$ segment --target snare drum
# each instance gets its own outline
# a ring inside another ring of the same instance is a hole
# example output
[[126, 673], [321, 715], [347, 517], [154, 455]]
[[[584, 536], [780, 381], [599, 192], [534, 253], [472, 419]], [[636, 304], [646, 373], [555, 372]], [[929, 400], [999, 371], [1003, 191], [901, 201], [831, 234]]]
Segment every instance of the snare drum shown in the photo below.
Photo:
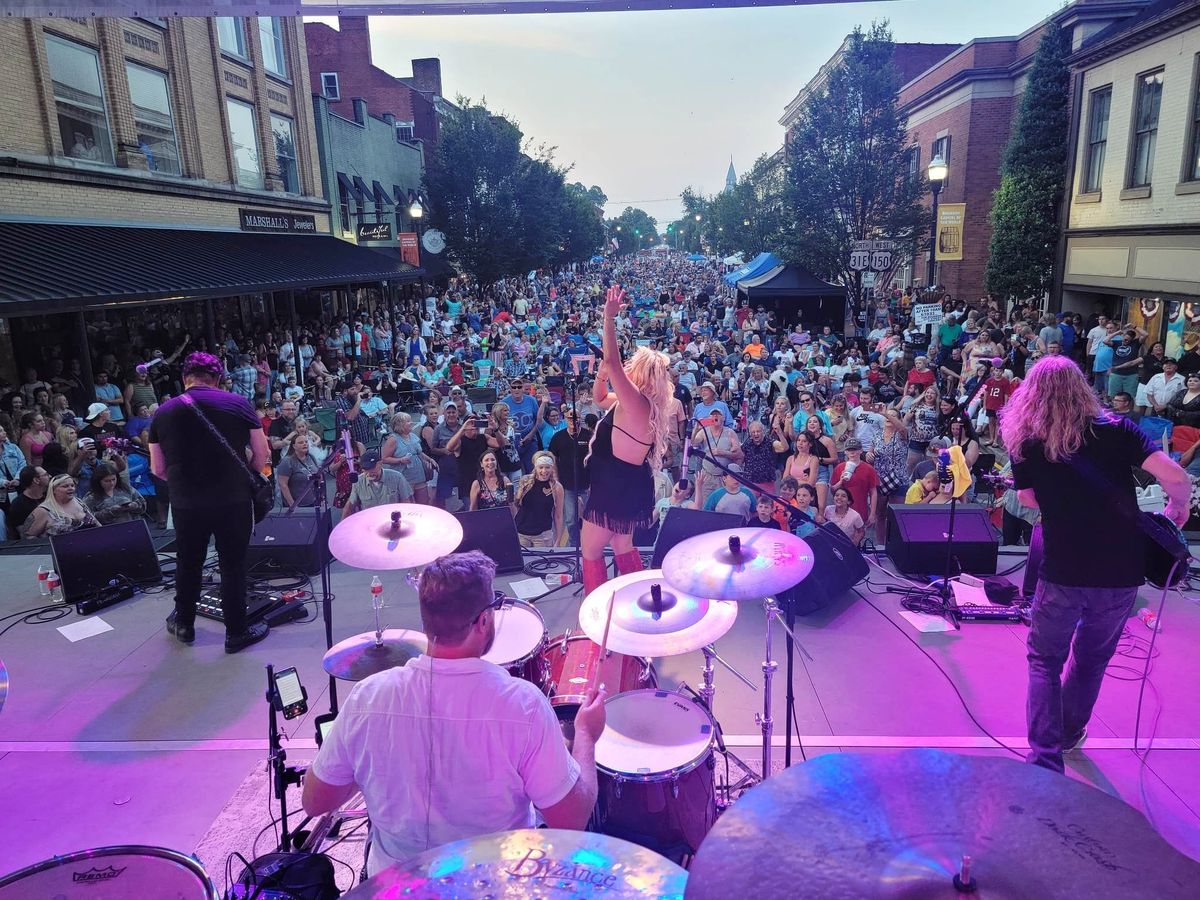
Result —
[[[583, 703], [588, 686], [593, 679], [600, 647], [583, 634], [573, 635], [567, 633], [555, 637], [543, 653], [549, 675], [546, 688], [551, 703], [560, 719], [572, 719], [579, 706]], [[616, 694], [658, 685], [653, 666], [648, 660], [607, 651], [600, 665], [600, 672], [595, 684], [604, 684], [610, 698]]]
[[606, 726], [595, 746], [599, 793], [594, 824], [599, 832], [637, 843], [670, 858], [694, 854], [715, 821], [717, 809], [713, 773], [714, 722], [708, 712], [692, 700], [678, 693], [651, 689], [633, 691], [610, 697], [606, 702]]
[[98, 848], [55, 857], [22, 869], [0, 879], [0, 899], [5, 900], [24, 900], [28, 898], [85, 897], [89, 900], [129, 900], [133, 898], [177, 898], [181, 900], [218, 900], [219, 895], [201, 865], [193, 858], [174, 851], [155, 847], [130, 845]]
[[[548, 634], [543, 617], [532, 604], [519, 600], [512, 600], [510, 605], [495, 611], [495, 639], [491, 648], [482, 658], [506, 669], [514, 676], [531, 682], [544, 689], [548, 674], [543, 654]], [[503, 594], [497, 593], [497, 599], [504, 599]]]

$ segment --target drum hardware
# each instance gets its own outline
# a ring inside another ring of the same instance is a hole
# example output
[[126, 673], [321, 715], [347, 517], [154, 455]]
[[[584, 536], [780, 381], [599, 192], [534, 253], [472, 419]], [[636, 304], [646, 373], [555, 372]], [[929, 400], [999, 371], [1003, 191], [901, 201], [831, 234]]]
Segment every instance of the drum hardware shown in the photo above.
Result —
[[[266, 701], [268, 706], [269, 726], [268, 730], [269, 742], [268, 771], [271, 775], [271, 789], [279, 803], [280, 811], [279, 825], [280, 837], [277, 850], [283, 854], [297, 848], [302, 841], [293, 842], [296, 833], [289, 830], [286, 792], [289, 785], [300, 785], [306, 767], [287, 766], [286, 761], [287, 755], [282, 745], [277, 715], [278, 710], [282, 708], [284, 701], [276, 684], [274, 666], [268, 663], [266, 667], [267, 679]], [[305, 817], [300, 824], [301, 829], [308, 823], [310, 817]], [[305, 701], [308, 695], [302, 690]]]

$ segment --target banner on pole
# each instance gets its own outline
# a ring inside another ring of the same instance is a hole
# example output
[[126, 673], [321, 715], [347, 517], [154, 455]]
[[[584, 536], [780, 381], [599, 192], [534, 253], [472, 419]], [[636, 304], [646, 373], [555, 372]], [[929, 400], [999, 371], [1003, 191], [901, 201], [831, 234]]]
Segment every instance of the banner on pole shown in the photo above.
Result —
[[938, 213], [936, 255], [937, 261], [962, 261], [963, 234], [965, 214], [965, 204], [961, 203], [939, 205]]

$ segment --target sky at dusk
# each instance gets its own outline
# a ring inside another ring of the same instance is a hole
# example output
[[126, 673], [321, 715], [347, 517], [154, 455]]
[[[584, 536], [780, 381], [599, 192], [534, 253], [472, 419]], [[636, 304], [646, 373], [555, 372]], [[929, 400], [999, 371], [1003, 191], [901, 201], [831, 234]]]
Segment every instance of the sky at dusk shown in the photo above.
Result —
[[610, 198], [607, 215], [616, 215], [627, 205], [639, 206], [659, 220], [660, 228], [679, 214], [678, 194], [689, 185], [708, 195], [722, 189], [731, 155], [739, 175], [759, 156], [780, 148], [784, 133], [778, 122], [786, 105], [854, 27], [887, 18], [897, 42], [949, 43], [1021, 33], [1064, 5], [1062, 0], [895, 0], [821, 6], [509, 16], [371, 17], [373, 63], [399, 76], [409, 76], [411, 58], [440, 57], [445, 96], [485, 99], [489, 107], [516, 120], [526, 136], [556, 148], [557, 161], [575, 164], [569, 180], [599, 185]]

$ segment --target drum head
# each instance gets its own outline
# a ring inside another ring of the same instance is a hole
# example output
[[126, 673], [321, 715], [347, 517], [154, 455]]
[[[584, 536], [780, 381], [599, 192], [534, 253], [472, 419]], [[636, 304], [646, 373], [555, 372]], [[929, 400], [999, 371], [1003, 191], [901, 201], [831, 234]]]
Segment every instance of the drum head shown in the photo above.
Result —
[[606, 700], [606, 727], [596, 743], [595, 756], [597, 765], [612, 774], [637, 777], [668, 776], [680, 770], [686, 771], [706, 756], [713, 742], [713, 723], [707, 712], [687, 697], [673, 692], [644, 689], [619, 694]]
[[78, 852], [39, 863], [0, 879], [0, 899], [5, 900], [23, 900], [27, 898], [86, 897], [90, 900], [126, 900], [137, 897], [154, 897], [184, 900], [214, 900], [218, 896], [203, 869], [196, 860], [173, 851], [153, 847], [119, 846]]
[[514, 601], [512, 606], [495, 611], [495, 638], [492, 648], [481, 658], [504, 668], [527, 658], [537, 650], [545, 639], [546, 631], [543, 617], [533, 606], [523, 601]]

